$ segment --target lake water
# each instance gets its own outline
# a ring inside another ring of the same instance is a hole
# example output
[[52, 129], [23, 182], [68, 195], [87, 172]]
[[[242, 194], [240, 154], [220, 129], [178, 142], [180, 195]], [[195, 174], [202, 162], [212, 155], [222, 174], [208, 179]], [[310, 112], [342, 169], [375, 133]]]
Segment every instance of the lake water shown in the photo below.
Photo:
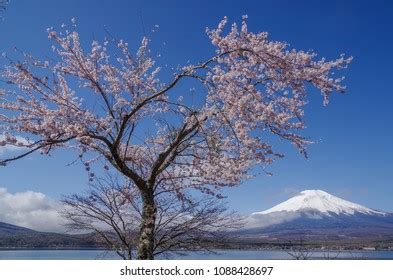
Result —
[[[0, 260], [83, 260], [106, 259], [120, 259], [115, 253], [101, 250], [0, 250]], [[205, 260], [214, 259], [226, 260], [237, 259], [241, 260], [270, 259], [294, 259], [287, 252], [278, 250], [218, 250], [214, 253], [205, 253], [191, 252], [186, 255], [176, 255], [169, 258], [172, 259]], [[315, 259], [393, 259], [393, 251], [332, 251], [328, 252], [324, 251], [313, 251], [308, 258]]]

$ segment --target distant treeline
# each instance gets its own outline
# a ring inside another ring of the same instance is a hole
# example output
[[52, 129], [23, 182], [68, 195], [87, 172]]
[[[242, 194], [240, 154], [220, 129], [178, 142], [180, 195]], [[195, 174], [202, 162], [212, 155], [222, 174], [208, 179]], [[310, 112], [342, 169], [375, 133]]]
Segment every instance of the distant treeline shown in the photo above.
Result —
[[101, 244], [95, 241], [95, 238], [91, 235], [73, 235], [50, 233], [32, 232], [27, 233], [18, 233], [10, 235], [0, 235], [0, 248], [102, 248]]
[[[393, 239], [389, 240], [381, 240], [369, 238], [338, 239], [332, 240], [304, 240], [300, 239], [296, 240], [270, 240], [263, 238], [238, 238], [234, 237], [231, 241], [218, 245], [207, 240], [205, 244], [210, 244], [211, 249], [235, 249], [239, 250], [254, 249], [280, 249], [285, 250], [296, 247], [300, 247], [309, 249], [346, 250], [357, 250], [367, 248], [372, 248], [376, 250], [393, 250]], [[0, 249], [16, 249], [20, 248], [39, 249], [81, 249], [85, 248], [94, 249], [105, 249], [104, 244], [98, 242], [96, 237], [92, 234], [86, 234], [76, 235], [36, 232], [24, 232], [26, 233], [4, 234], [0, 234]]]

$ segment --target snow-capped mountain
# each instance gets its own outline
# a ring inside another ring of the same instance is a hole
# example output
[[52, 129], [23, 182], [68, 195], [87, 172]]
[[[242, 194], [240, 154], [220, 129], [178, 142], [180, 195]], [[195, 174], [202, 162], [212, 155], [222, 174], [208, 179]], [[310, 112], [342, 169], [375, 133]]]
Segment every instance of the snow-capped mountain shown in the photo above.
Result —
[[283, 211], [290, 212], [305, 211], [309, 211], [318, 212], [321, 214], [331, 216], [332, 214], [341, 215], [353, 215], [357, 213], [365, 214], [378, 215], [385, 215], [386, 213], [374, 210], [345, 200], [332, 195], [324, 191], [320, 190], [304, 190], [297, 195], [291, 198], [286, 201], [275, 206], [267, 210], [260, 212], [253, 213], [252, 215], [266, 214]]
[[375, 235], [387, 235], [393, 237], [393, 214], [372, 209], [340, 198], [321, 190], [304, 190], [293, 197], [267, 210], [253, 213], [248, 217], [244, 232], [250, 234], [254, 234], [267, 236], [294, 235], [304, 236], [309, 235], [315, 236], [328, 235], [337, 235], [355, 237]]

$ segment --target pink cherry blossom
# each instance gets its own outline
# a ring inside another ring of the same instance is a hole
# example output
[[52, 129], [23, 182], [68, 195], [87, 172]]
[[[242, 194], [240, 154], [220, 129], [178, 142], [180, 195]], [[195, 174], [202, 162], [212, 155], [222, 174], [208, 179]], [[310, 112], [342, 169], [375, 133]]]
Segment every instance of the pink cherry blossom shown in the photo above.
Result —
[[[161, 192], [176, 193], [179, 199], [185, 199], [189, 188], [220, 197], [219, 191], [221, 187], [235, 186], [251, 176], [255, 166], [264, 168], [282, 155], [272, 149], [272, 135], [292, 143], [306, 157], [306, 146], [312, 142], [300, 134], [304, 127], [304, 108], [307, 103], [307, 85], [311, 85], [321, 92], [326, 106], [332, 92], [343, 92], [342, 77], [333, 75], [333, 71], [346, 68], [352, 59], [343, 56], [334, 60], [318, 59], [314, 52], [290, 49], [288, 44], [269, 40], [267, 32], [254, 33], [248, 30], [245, 15], [239, 28], [235, 23], [226, 33], [227, 18], [223, 19], [215, 30], [207, 29], [207, 33], [216, 50], [211, 57], [198, 64], [185, 65], [173, 74], [173, 79], [166, 82], [160, 80], [160, 67], [156, 66], [148, 48], [149, 38], [143, 38], [137, 51], [133, 53], [126, 42], [93, 41], [89, 50], [83, 49], [76, 29], [76, 20], [72, 20], [73, 30], [64, 30], [59, 33], [52, 28], [48, 28], [48, 38], [54, 43], [53, 50], [57, 58], [56, 62], [40, 61], [25, 53], [23, 62], [11, 62], [1, 75], [13, 88], [1, 91], [0, 111], [0, 130], [5, 136], [0, 145], [23, 145], [28, 151], [14, 157], [1, 160], [2, 165], [26, 156], [36, 151], [46, 154], [59, 147], [75, 149], [85, 163], [91, 180], [94, 175], [90, 170], [92, 164], [102, 162], [106, 170], [111, 166], [132, 181], [140, 191], [144, 201], [146, 217], [150, 217], [141, 227], [141, 238], [152, 237], [151, 222], [154, 218], [154, 195]], [[205, 102], [190, 103], [190, 98], [179, 97], [174, 90], [180, 82], [184, 83], [197, 81], [203, 86], [189, 92]], [[18, 135], [28, 136], [29, 140], [20, 144], [16, 141]], [[89, 159], [93, 153], [98, 156]]]

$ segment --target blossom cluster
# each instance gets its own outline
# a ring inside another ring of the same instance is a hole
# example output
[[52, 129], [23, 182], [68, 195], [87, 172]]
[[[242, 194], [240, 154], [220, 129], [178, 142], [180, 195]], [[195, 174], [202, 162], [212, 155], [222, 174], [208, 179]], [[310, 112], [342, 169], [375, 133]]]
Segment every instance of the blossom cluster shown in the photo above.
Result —
[[[307, 103], [307, 84], [314, 86], [322, 93], [326, 105], [332, 92], [344, 92], [343, 78], [332, 75], [333, 70], [346, 68], [352, 58], [341, 57], [331, 61], [323, 59], [317, 60], [316, 53], [293, 50], [285, 43], [269, 40], [267, 32], [253, 33], [248, 30], [245, 16], [240, 27], [234, 23], [226, 35], [227, 18], [223, 19], [215, 30], [206, 30], [212, 43], [216, 48], [216, 53], [202, 63], [185, 66], [173, 74], [173, 80], [165, 83], [159, 80], [160, 67], [156, 67], [148, 47], [149, 40], [144, 37], [138, 50], [133, 54], [127, 43], [121, 40], [115, 43], [106, 40], [102, 43], [93, 40], [89, 51], [83, 50], [77, 30], [68, 31], [65, 25], [60, 33], [49, 27], [48, 36], [54, 43], [53, 50], [57, 57], [56, 63], [42, 62], [25, 54], [25, 62], [12, 62], [1, 74], [14, 87], [3, 92], [0, 104], [0, 133], [5, 133], [1, 145], [21, 145], [30, 149], [20, 156], [0, 161], [4, 164], [27, 155], [36, 150], [46, 154], [58, 147], [77, 148], [81, 158], [86, 154], [96, 153], [99, 157], [85, 161], [86, 169], [90, 172], [90, 165], [99, 158], [105, 159], [105, 170], [110, 165], [129, 178], [141, 189], [148, 187], [163, 191], [175, 192], [180, 198], [184, 198], [185, 190], [193, 188], [215, 196], [220, 187], [237, 185], [250, 176], [250, 170], [256, 165], [264, 167], [283, 155], [272, 149], [272, 134], [293, 144], [306, 156], [306, 146], [311, 142], [299, 133], [304, 129], [304, 107]], [[197, 80], [204, 87], [196, 92], [205, 101], [203, 105], [189, 104], [172, 93], [181, 80]], [[29, 135], [28, 142], [18, 143], [16, 135]]]

